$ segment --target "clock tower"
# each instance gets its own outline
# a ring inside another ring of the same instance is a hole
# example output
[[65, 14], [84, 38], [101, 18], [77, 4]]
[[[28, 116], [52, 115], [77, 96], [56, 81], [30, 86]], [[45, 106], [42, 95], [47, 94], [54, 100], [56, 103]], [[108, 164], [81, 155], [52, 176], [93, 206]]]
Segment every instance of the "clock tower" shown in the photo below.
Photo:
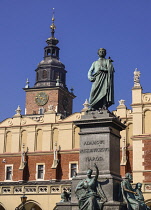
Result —
[[46, 40], [47, 45], [44, 49], [44, 58], [38, 65], [36, 71], [35, 69], [36, 75], [36, 81], [34, 87], [30, 88], [29, 89], [28, 83], [24, 89], [26, 93], [26, 114], [42, 114], [47, 111], [48, 111], [48, 107], [49, 107], [58, 113], [64, 115], [62, 116], [67, 116], [71, 114], [72, 114], [72, 100], [76, 97], [73, 93], [68, 91], [68, 89], [66, 85], [66, 75], [67, 71], [65, 69], [65, 65], [59, 61], [59, 48], [57, 45], [60, 41], [54, 37], [56, 27], [54, 23], [54, 14], [52, 18], [52, 23], [50, 27], [51, 29], [51, 37]]

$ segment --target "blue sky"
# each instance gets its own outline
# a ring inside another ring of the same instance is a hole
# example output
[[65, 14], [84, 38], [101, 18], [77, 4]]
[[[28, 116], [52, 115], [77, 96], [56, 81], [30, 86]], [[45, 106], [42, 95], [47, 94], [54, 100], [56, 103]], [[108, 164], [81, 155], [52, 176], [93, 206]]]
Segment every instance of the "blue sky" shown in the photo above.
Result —
[[18, 105], [20, 105], [24, 115], [25, 94], [22, 89], [25, 85], [26, 78], [29, 78], [30, 86], [34, 86], [35, 80], [35, 70], [38, 64], [43, 58], [43, 49], [46, 45], [45, 41], [50, 35], [50, 31], [49, 27], [51, 23], [52, 12], [52, 8], [55, 7], [55, 23], [57, 27], [55, 35], [59, 40], [60, 54], [60, 61], [65, 64], [67, 72], [67, 85], [69, 89], [72, 87], [76, 90], [74, 92], [77, 97], [74, 101], [73, 112], [79, 112], [83, 107], [82, 105], [89, 96], [91, 85], [87, 78], [87, 73], [93, 61], [98, 59], [97, 50], [102, 47], [107, 48], [107, 57], [110, 56], [114, 60], [115, 74], [115, 104], [109, 110], [114, 110], [118, 105], [118, 100], [125, 99], [127, 107], [130, 108], [131, 100], [131, 90], [133, 86], [133, 72], [136, 67], [141, 71], [141, 83], [144, 92], [151, 92], [150, 78], [151, 64], [151, 0], [87, 0], [53, 0], [55, 1], [47, 0], [0, 0], [0, 69], [1, 73], [0, 82], [0, 93], [1, 97], [0, 104], [0, 121], [13, 116]]

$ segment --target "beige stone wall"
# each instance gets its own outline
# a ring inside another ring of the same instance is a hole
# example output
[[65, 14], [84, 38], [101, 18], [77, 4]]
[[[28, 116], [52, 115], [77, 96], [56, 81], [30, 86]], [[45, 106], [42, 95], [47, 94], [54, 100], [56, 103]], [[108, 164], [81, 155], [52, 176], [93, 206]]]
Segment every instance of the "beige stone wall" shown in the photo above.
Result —
[[71, 150], [73, 148], [72, 143], [73, 139], [72, 141], [73, 135], [72, 136], [73, 131], [72, 128], [73, 128], [72, 123], [64, 123], [66, 124], [61, 123], [59, 126], [59, 139], [58, 143], [60, 146], [62, 150]]
[[19, 151], [22, 151], [22, 145], [26, 146], [24, 147], [27, 148], [27, 132], [28, 131], [24, 130], [22, 132], [21, 130], [20, 138], [21, 136], [19, 144]]
[[75, 114], [71, 115], [68, 119], [62, 120], [54, 113], [47, 112], [44, 116], [40, 116], [36, 118], [36, 116], [30, 117], [31, 118], [24, 116], [23, 118], [19, 115], [12, 118], [7, 119], [0, 124], [0, 143], [1, 141], [0, 153], [6, 152], [9, 153], [16, 153], [22, 151], [22, 147], [23, 143], [26, 151], [27, 147], [29, 152], [40, 151], [50, 151], [54, 148], [54, 144], [57, 143], [58, 147], [59, 147], [63, 150], [70, 150], [74, 148], [79, 148], [79, 134], [78, 136], [79, 129], [74, 127], [73, 120], [80, 118], [81, 114]]
[[[133, 130], [132, 126], [133, 128], [133, 122], [131, 110], [127, 109], [126, 105], [125, 104], [121, 105], [118, 106], [116, 111], [113, 111], [114, 114], [118, 117], [120, 117], [122, 123], [123, 123], [127, 126], [125, 130], [121, 131], [120, 135], [121, 134], [120, 146], [123, 147], [123, 141], [125, 138], [127, 147], [128, 145], [132, 146], [131, 136], [133, 135], [132, 132], [133, 134], [132, 128]], [[123, 101], [122, 99], [121, 101]]]
[[42, 139], [43, 137], [42, 146], [42, 151], [52, 150], [53, 149], [52, 144], [53, 140], [52, 135], [52, 124], [48, 124], [50, 125], [45, 125], [45, 128], [43, 130], [43, 135]]
[[148, 109], [144, 111], [144, 124], [143, 122], [144, 128], [144, 132], [142, 133], [149, 134], [151, 133], [151, 110], [149, 110], [149, 107]]
[[79, 146], [80, 140], [80, 135], [79, 137], [80, 128], [75, 126], [73, 130], [73, 148], [79, 148], [80, 144]]
[[0, 130], [0, 146], [1, 144], [0, 149], [0, 153], [3, 153], [5, 148], [5, 143], [6, 133], [5, 129], [1, 129], [3, 130]]
[[39, 131], [38, 129], [36, 133], [36, 137], [35, 150], [38, 151], [42, 151], [42, 145], [44, 140], [43, 137], [43, 130], [39, 129]]
[[[25, 207], [29, 205], [29, 203], [36, 204], [43, 210], [53, 210], [56, 205], [56, 203], [60, 201], [61, 199], [60, 193], [59, 193], [55, 195], [46, 194], [48, 195], [42, 194], [43, 195], [33, 194], [26, 194], [27, 198], [27, 205], [26, 203]], [[1, 195], [1, 204], [3, 205], [5, 209], [10, 210], [14, 209], [20, 205], [21, 205], [21, 201], [20, 197], [23, 195], [21, 194], [17, 195], [13, 195], [9, 196], [9, 203], [8, 200], [8, 196], [4, 195], [6, 196]]]
[[5, 145], [4, 151], [7, 153], [11, 153], [12, 149], [12, 144], [13, 146], [12, 139], [12, 132], [10, 131], [9, 130], [6, 134]]
[[126, 137], [127, 141], [126, 141], [128, 146], [131, 145], [129, 146], [133, 146], [132, 142], [133, 130], [133, 123], [128, 123], [126, 130], [126, 135], [127, 139]]

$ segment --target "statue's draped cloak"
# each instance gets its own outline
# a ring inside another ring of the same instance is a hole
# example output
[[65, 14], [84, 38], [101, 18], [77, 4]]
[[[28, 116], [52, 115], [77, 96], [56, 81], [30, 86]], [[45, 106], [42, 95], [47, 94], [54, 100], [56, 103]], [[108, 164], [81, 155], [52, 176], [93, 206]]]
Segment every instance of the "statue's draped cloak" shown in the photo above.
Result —
[[103, 104], [104, 97], [108, 105], [108, 107], [113, 104], [114, 104], [114, 68], [110, 59], [108, 59], [102, 58], [104, 59], [100, 59], [92, 63], [92, 65], [89, 70], [88, 73], [88, 79], [92, 82], [93, 82], [90, 94], [89, 104], [90, 102], [91, 107], [96, 108], [102, 108]]
[[136, 210], [143, 210], [143, 207], [142, 209], [138, 201], [136, 201], [134, 194], [130, 192], [125, 191], [124, 188], [125, 188], [131, 191], [134, 191], [131, 185], [128, 180], [123, 180], [121, 183], [121, 187], [124, 201], [127, 203], [127, 209], [129, 210], [133, 210], [131, 209]]
[[149, 208], [145, 203], [144, 197], [142, 192], [141, 189], [138, 189], [138, 183], [136, 184], [137, 188], [136, 186], [135, 191], [137, 194], [135, 194], [135, 196], [136, 200], [140, 202], [141, 206], [141, 210], [150, 210], [150, 206]]
[[[97, 210], [102, 209], [102, 207], [103, 203], [107, 200], [105, 195], [103, 191], [99, 182], [93, 177], [92, 179], [88, 181], [87, 179], [82, 180], [78, 185], [78, 186], [82, 186], [83, 188], [77, 191], [76, 194], [78, 198], [79, 202], [79, 209], [82, 210]], [[85, 190], [85, 185], [87, 185], [87, 187]]]

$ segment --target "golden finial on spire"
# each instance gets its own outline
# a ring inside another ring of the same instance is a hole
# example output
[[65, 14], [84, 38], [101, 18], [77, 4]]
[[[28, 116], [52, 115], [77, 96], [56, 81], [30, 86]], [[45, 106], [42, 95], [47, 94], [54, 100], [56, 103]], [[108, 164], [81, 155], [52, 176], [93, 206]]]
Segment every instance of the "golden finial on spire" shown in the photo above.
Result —
[[54, 23], [55, 19], [54, 15], [55, 17], [54, 12], [55, 14], [54, 9], [53, 7], [52, 9], [52, 24], [50, 25], [51, 33], [51, 37], [49, 37], [46, 41], [47, 44], [49, 45], [54, 44], [52, 45], [57, 45], [59, 41], [59, 40], [54, 37], [56, 27]]
[[54, 15], [54, 7], [53, 9], [52, 20], [52, 24], [50, 26], [51, 30], [52, 28], [52, 33], [54, 33], [54, 31], [56, 28], [55, 24], [54, 23], [55, 20]]
[[52, 21], [56, 20], [55, 19], [54, 16], [54, 12], [55, 8], [51, 8], [53, 9]]

